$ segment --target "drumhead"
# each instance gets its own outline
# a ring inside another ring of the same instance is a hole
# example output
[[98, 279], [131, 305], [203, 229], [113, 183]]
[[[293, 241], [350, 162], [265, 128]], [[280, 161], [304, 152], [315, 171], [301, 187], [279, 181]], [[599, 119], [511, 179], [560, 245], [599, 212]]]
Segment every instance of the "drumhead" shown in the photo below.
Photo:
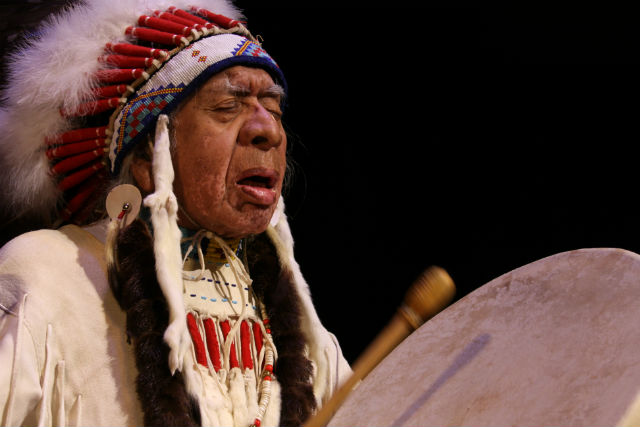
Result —
[[582, 249], [561, 253], [529, 264], [499, 277], [464, 297], [430, 320], [407, 338], [376, 367], [351, 394], [330, 422], [330, 426], [368, 425], [373, 426], [508, 426], [565, 426], [614, 425], [618, 423], [640, 389], [640, 255], [620, 249]]

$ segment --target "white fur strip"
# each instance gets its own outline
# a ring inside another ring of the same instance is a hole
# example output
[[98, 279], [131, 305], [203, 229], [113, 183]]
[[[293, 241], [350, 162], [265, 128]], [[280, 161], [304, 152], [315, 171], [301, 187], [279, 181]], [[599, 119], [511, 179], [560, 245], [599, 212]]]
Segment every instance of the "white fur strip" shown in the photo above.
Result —
[[[258, 414], [258, 401], [259, 397], [257, 392], [257, 388], [256, 371], [249, 369], [244, 369], [244, 385], [246, 396], [247, 408], [247, 412], [250, 417], [254, 414]], [[253, 423], [254, 419], [250, 418], [248, 419], [249, 425]]]
[[172, 374], [177, 370], [182, 370], [184, 356], [191, 347], [191, 342], [186, 323], [186, 314], [183, 301], [182, 263], [180, 248], [181, 233], [177, 224], [177, 201], [172, 189], [174, 174], [170, 150], [170, 145], [168, 129], [168, 116], [160, 115], [157, 121], [153, 161], [153, 171], [155, 192], [145, 198], [144, 205], [150, 208], [153, 228], [157, 278], [168, 305], [169, 313], [169, 325], [164, 335], [164, 340], [170, 346], [169, 367]]
[[184, 370], [187, 376], [194, 376], [193, 380], [189, 382], [195, 387], [190, 391], [193, 395], [197, 396], [201, 415], [201, 421], [203, 426], [228, 426], [233, 425], [232, 406], [230, 399], [225, 386], [221, 384], [217, 376], [212, 376], [208, 369], [194, 362], [194, 364]]
[[314, 381], [314, 393], [320, 405], [330, 391], [327, 386], [327, 382], [321, 380], [329, 377], [330, 367], [325, 356], [324, 349], [332, 346], [328, 333], [321, 323], [313, 305], [308, 284], [306, 282], [294, 257], [293, 239], [284, 210], [284, 203], [281, 196], [278, 206], [277, 224], [268, 226], [267, 233], [276, 248], [280, 261], [283, 270], [287, 270], [292, 274], [296, 289], [301, 302], [303, 313], [301, 326], [309, 347], [309, 357], [316, 365], [317, 372]]
[[281, 397], [280, 386], [277, 380], [274, 378], [271, 382], [270, 398], [270, 402], [266, 409], [262, 420], [261, 425], [265, 427], [270, 426], [276, 426], [280, 425], [280, 419]]
[[244, 377], [239, 367], [235, 367], [230, 370], [229, 375], [229, 391], [230, 397], [233, 402], [233, 415], [234, 425], [238, 426], [251, 424], [253, 420], [250, 416], [248, 412], [246, 397]]

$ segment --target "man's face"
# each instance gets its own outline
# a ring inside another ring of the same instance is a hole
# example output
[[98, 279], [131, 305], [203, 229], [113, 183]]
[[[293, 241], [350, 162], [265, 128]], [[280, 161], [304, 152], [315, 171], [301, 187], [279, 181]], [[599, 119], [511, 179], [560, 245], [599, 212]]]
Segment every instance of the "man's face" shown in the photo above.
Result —
[[262, 232], [266, 229], [279, 199], [286, 166], [286, 137], [281, 120], [281, 105], [282, 89], [276, 85], [268, 73], [262, 69], [235, 66], [213, 76], [189, 99], [181, 107], [172, 120], [175, 143], [173, 158], [175, 173], [174, 189], [180, 205], [197, 224], [193, 224], [186, 216], [179, 214], [179, 224], [188, 228], [204, 228], [224, 237], [236, 238]]

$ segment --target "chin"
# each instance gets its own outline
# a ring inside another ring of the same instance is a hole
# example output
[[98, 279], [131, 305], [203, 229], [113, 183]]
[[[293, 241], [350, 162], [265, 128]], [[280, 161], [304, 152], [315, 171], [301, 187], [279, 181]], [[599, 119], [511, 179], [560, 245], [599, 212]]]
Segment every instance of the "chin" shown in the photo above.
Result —
[[262, 234], [268, 227], [275, 208], [269, 208], [265, 211], [264, 207], [257, 212], [252, 212], [250, 213], [244, 212], [235, 217], [233, 221], [229, 221], [224, 228], [226, 232], [219, 234], [223, 237], [232, 238], [243, 238], [252, 235]]
[[260, 234], [266, 231], [268, 227], [270, 222], [270, 216], [269, 218], [257, 220], [253, 222], [248, 226], [246, 230], [245, 237], [249, 235], [253, 235]]

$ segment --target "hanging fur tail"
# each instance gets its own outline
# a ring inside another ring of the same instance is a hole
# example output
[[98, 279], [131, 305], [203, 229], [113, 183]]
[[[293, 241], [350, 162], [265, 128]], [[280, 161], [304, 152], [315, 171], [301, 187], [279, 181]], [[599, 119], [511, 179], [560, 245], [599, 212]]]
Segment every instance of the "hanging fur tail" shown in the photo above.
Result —
[[249, 267], [253, 280], [253, 288], [257, 295], [265, 304], [272, 327], [273, 338], [278, 352], [278, 359], [274, 371], [281, 386], [281, 405], [280, 426], [301, 426], [316, 408], [316, 402], [311, 381], [313, 372], [311, 363], [305, 355], [305, 338], [301, 328], [301, 310], [300, 301], [291, 275], [281, 269], [276, 250], [266, 232], [250, 240], [248, 244], [247, 255]]
[[111, 224], [108, 233], [107, 255], [109, 284], [120, 306], [126, 313], [126, 330], [128, 338], [132, 342], [138, 374], [136, 382], [138, 396], [143, 409], [145, 425], [182, 426], [197, 426], [201, 425], [199, 408], [195, 399], [187, 393], [181, 373], [177, 372], [172, 376], [168, 366], [169, 348], [163, 338], [169, 319], [167, 305], [157, 280], [152, 236], [146, 224], [137, 218], [131, 225], [120, 230], [118, 226]]

